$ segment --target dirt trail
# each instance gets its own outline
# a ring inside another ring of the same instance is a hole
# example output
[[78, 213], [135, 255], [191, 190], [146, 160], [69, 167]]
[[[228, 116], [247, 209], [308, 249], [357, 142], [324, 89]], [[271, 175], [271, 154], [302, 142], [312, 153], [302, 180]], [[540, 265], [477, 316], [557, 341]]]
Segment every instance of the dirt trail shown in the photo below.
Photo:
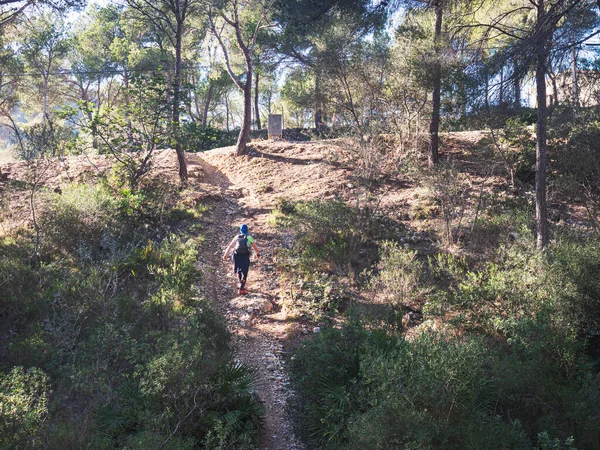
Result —
[[[254, 368], [258, 376], [257, 388], [259, 397], [263, 403], [266, 411], [260, 450], [300, 450], [305, 448], [295, 437], [285, 408], [288, 397], [291, 393], [284, 365], [283, 344], [294, 326], [293, 321], [286, 320], [286, 315], [278, 303], [278, 290], [277, 279], [274, 271], [273, 252], [279, 245], [278, 236], [266, 222], [270, 208], [260, 208], [256, 199], [249, 202], [241, 193], [246, 187], [225, 175], [219, 166], [213, 165], [215, 154], [188, 155], [190, 171], [200, 180], [193, 184], [194, 195], [200, 200], [211, 200], [211, 209], [207, 217], [210, 223], [205, 232], [206, 240], [202, 247], [199, 262], [203, 275], [203, 291], [227, 318], [227, 326], [234, 336], [236, 359]], [[232, 272], [230, 260], [222, 261], [222, 255], [229, 242], [237, 233], [241, 223], [247, 224], [261, 251], [260, 261], [253, 256], [247, 286], [249, 296], [241, 297], [237, 295], [237, 279]]]

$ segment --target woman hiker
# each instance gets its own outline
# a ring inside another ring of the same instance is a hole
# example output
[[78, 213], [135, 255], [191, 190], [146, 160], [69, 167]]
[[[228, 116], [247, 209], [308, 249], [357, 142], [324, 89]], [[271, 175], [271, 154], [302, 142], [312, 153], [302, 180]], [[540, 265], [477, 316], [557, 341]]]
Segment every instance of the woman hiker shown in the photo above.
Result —
[[234, 273], [238, 274], [239, 286], [238, 294], [245, 295], [249, 293], [244, 288], [245, 286], [250, 265], [250, 246], [254, 249], [257, 258], [260, 258], [260, 253], [256, 245], [252, 236], [248, 235], [248, 227], [246, 224], [242, 224], [240, 228], [240, 234], [233, 238], [223, 255], [223, 260], [226, 260], [229, 252], [233, 249], [232, 257], [234, 268]]

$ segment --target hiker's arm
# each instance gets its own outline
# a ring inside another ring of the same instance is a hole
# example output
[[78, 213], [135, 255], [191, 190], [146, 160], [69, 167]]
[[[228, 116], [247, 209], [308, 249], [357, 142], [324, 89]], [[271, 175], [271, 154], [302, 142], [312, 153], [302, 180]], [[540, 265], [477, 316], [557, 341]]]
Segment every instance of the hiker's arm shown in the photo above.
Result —
[[224, 260], [228, 258], [227, 257], [228, 254], [235, 244], [236, 238], [233, 238], [229, 245], [225, 251], [223, 255], [223, 258]]
[[254, 242], [253, 241], [251, 245], [255, 252], [257, 258], [261, 257], [260, 256], [260, 252], [258, 248]]

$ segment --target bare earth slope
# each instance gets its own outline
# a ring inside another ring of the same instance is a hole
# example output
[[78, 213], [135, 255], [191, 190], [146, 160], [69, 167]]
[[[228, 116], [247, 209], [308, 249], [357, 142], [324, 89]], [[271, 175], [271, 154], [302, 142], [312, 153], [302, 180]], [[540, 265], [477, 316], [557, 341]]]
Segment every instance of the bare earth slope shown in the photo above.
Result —
[[[303, 200], [340, 196], [355, 205], [363, 194], [353, 172], [344, 162], [349, 160], [348, 147], [342, 140], [300, 143], [274, 142], [254, 142], [248, 156], [234, 157], [234, 147], [187, 155], [190, 177], [189, 186], [184, 193], [188, 202], [208, 204], [211, 210], [205, 215], [203, 234], [207, 237], [201, 248], [198, 262], [203, 278], [198, 284], [204, 293], [227, 318], [228, 327], [234, 336], [237, 359], [256, 369], [258, 380], [258, 395], [265, 406], [266, 414], [260, 448], [264, 450], [288, 450], [305, 448], [295, 437], [285, 406], [292, 392], [288, 382], [284, 353], [288, 342], [313, 331], [310, 326], [287, 314], [282, 304], [282, 293], [277, 274], [277, 249], [290, 244], [292, 237], [283, 231], [274, 228], [270, 218], [278, 199]], [[446, 134], [443, 157], [454, 161], [468, 173], [472, 191], [477, 194], [481, 185], [493, 193], [506, 187], [506, 178], [500, 167], [491, 171], [488, 166], [493, 157], [483, 144], [484, 132]], [[396, 176], [376, 188], [372, 194], [381, 200], [378, 209], [401, 226], [396, 230], [408, 233], [424, 225], [409, 219], [411, 208], [419, 202], [420, 195], [415, 181]], [[229, 260], [223, 262], [222, 253], [243, 222], [247, 224], [261, 251], [262, 259], [253, 258], [247, 288], [251, 295], [237, 297], [236, 281]], [[109, 157], [98, 157], [91, 159], [78, 157], [55, 163], [43, 183], [52, 189], [62, 189], [67, 183], [92, 177], [107, 170], [113, 164]], [[17, 227], [29, 218], [27, 191], [5, 201], [0, 224], [4, 227]], [[177, 165], [174, 151], [157, 152], [155, 176], [176, 179]], [[27, 167], [23, 162], [1, 165], [0, 194], [4, 183], [26, 181]]]
[[[336, 169], [322, 160], [331, 150], [331, 146], [317, 143], [298, 144], [270, 143], [255, 144], [251, 154], [236, 159], [233, 148], [218, 149], [200, 154], [188, 155], [188, 160], [194, 172], [202, 171], [199, 182], [192, 186], [200, 202], [205, 197], [213, 200], [210, 215], [211, 225], [199, 262], [205, 276], [204, 285], [205, 293], [226, 316], [230, 330], [236, 337], [236, 351], [238, 359], [256, 369], [258, 377], [258, 394], [267, 409], [260, 449], [304, 449], [295, 437], [285, 407], [290, 391], [284, 363], [283, 347], [290, 335], [309, 331], [288, 317], [281, 305], [274, 258], [283, 238], [268, 221], [277, 197], [300, 198], [328, 197], [343, 188], [347, 174], [345, 170]], [[261, 260], [253, 259], [247, 287], [251, 294], [240, 299], [236, 292], [236, 279], [232, 274], [230, 260], [222, 261], [222, 253], [242, 223], [247, 224], [261, 251]]]

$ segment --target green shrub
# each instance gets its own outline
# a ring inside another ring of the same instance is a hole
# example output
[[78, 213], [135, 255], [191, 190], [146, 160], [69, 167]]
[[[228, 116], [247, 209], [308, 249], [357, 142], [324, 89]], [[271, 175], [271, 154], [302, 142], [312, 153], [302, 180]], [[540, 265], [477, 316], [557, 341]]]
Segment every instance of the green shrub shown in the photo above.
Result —
[[162, 225], [169, 217], [171, 210], [176, 204], [179, 193], [178, 187], [167, 179], [144, 179], [133, 186], [128, 182], [128, 173], [117, 165], [106, 177], [102, 179], [102, 184], [114, 199], [117, 207], [117, 217], [120, 223], [124, 225], [130, 230], [133, 225], [139, 226]]
[[[190, 449], [205, 445], [211, 448], [256, 448], [263, 410], [254, 393], [254, 375], [248, 368], [234, 366], [224, 319], [200, 296], [197, 286], [201, 276], [196, 267], [198, 237], [187, 239], [166, 232], [161, 226], [163, 219], [171, 217], [171, 208], [178, 204], [177, 191], [169, 185], [141, 182], [133, 189], [115, 178], [97, 186], [76, 185], [64, 189], [62, 195], [53, 196], [41, 216], [44, 231], [41, 263], [34, 267], [30, 264], [31, 248], [29, 236], [0, 241], [0, 311], [8, 330], [0, 370], [9, 370], [15, 365], [40, 367], [52, 382], [53, 396], [40, 393], [46, 409], [38, 414], [17, 412], [0, 426], [22, 427], [28, 435], [2, 431], [0, 448], [24, 448], [47, 446], [51, 448], [157, 448]], [[1, 396], [12, 381], [20, 382], [18, 373], [2, 376]], [[181, 222], [177, 230], [187, 231]]]
[[26, 370], [21, 367], [14, 367], [11, 371], [5, 374], [0, 373], [0, 446], [4, 449], [13, 449], [18, 450], [39, 448], [43, 446], [43, 435], [46, 417], [48, 413], [48, 402], [50, 394], [50, 387], [48, 376], [40, 369], [33, 367]]
[[[448, 323], [462, 329], [483, 331], [491, 335], [502, 334], [505, 325], [534, 314], [540, 309], [540, 303], [535, 301], [536, 293], [540, 286], [540, 277], [543, 272], [542, 260], [531, 249], [518, 247], [507, 250], [501, 249], [498, 253], [496, 262], [486, 263], [477, 270], [466, 270], [446, 289], [436, 291], [428, 300], [424, 307], [424, 313], [448, 318]], [[434, 265], [433, 270], [437, 271]]]
[[41, 227], [47, 236], [47, 252], [52, 252], [57, 250], [66, 251], [72, 250], [82, 243], [95, 247], [99, 245], [103, 233], [108, 230], [114, 231], [117, 226], [115, 219], [117, 212], [117, 202], [104, 187], [85, 184], [79, 185], [71, 184], [64, 189], [61, 195], [54, 196], [41, 219]]
[[360, 349], [365, 339], [365, 331], [355, 324], [341, 329], [326, 328], [301, 347], [290, 361], [291, 376], [299, 395], [292, 407], [301, 422], [300, 435], [314, 444], [326, 444], [332, 448], [346, 440], [348, 421], [357, 405], [354, 401], [356, 384], [360, 373]]
[[219, 128], [207, 127], [202, 131], [200, 124], [196, 122], [188, 122], [183, 124], [180, 131], [181, 137], [181, 141], [184, 145], [184, 149], [189, 152], [198, 152], [223, 147], [235, 145], [239, 132], [237, 131], [227, 131]]
[[565, 241], [549, 252], [548, 263], [545, 273], [545, 281], [559, 313], [568, 324], [573, 327], [583, 336], [589, 337], [595, 334], [600, 334], [600, 242], [589, 240], [583, 243]]
[[[430, 281], [437, 289], [427, 294], [427, 303], [423, 309], [424, 323], [410, 334], [410, 340], [402, 340], [396, 330], [378, 329], [371, 324], [368, 332], [355, 324], [339, 330], [326, 330], [298, 349], [291, 366], [299, 397], [293, 407], [299, 409], [307, 439], [326, 448], [438, 448], [453, 449], [597, 448], [600, 442], [597, 418], [600, 413], [600, 375], [597, 370], [597, 349], [590, 347], [597, 325], [598, 271], [599, 251], [596, 241], [563, 243], [540, 254], [529, 247], [516, 244], [510, 249], [501, 248], [491, 262], [469, 269], [466, 260], [442, 254], [429, 259]], [[373, 286], [392, 300], [406, 301], [419, 293], [422, 267], [410, 253], [390, 243], [383, 245], [378, 275], [373, 280]], [[432, 331], [441, 323], [440, 331]]]
[[380, 259], [377, 268], [377, 275], [371, 280], [371, 287], [384, 295], [386, 300], [396, 305], [408, 305], [414, 302], [422, 291], [424, 286], [424, 266], [422, 262], [417, 259], [417, 251], [406, 249], [394, 242], [384, 241], [380, 246]]
[[600, 123], [597, 112], [565, 123], [557, 127], [555, 131], [555, 143], [552, 147], [553, 155], [552, 165], [556, 174], [557, 185], [573, 197], [583, 200], [589, 220], [597, 231], [599, 231], [598, 219], [600, 214]]
[[303, 414], [304, 425], [311, 441], [326, 448], [379, 448], [383, 449], [402, 448], [490, 448], [527, 448], [525, 436], [518, 423], [501, 418], [495, 411], [497, 388], [486, 370], [492, 357], [480, 340], [450, 340], [439, 336], [422, 334], [410, 342], [378, 332], [367, 332], [359, 327], [353, 326], [337, 330], [327, 330], [314, 338], [299, 350], [291, 364], [293, 377], [300, 394], [298, 403]]
[[532, 132], [527, 128], [528, 124], [519, 118], [512, 118], [507, 120], [502, 131], [501, 140], [510, 147], [510, 151], [505, 156], [510, 159], [510, 164], [514, 172], [514, 177], [522, 182], [531, 183], [535, 182], [535, 166], [536, 162], [535, 145], [535, 140], [533, 139]]
[[293, 203], [283, 200], [279, 202], [276, 220], [280, 227], [289, 229], [294, 232], [294, 240], [291, 251], [286, 254], [291, 258], [297, 260], [297, 269], [307, 273], [318, 272], [338, 272], [345, 273], [352, 265], [357, 263], [362, 241], [368, 239], [371, 230], [365, 227], [360, 227], [363, 223], [361, 213], [358, 209], [350, 207], [340, 200], [315, 200]]
[[8, 315], [14, 317], [18, 320], [34, 319], [43, 309], [43, 299], [39, 287], [40, 276], [45, 269], [36, 269], [29, 264], [29, 258], [33, 252], [33, 248], [23, 243], [15, 242], [0, 238], [0, 292], [0, 316]]
[[344, 306], [352, 297], [348, 284], [354, 280], [369, 261], [376, 258], [376, 248], [371, 244], [379, 225], [371, 222], [367, 211], [350, 207], [341, 200], [314, 200], [294, 203], [284, 199], [279, 201], [275, 216], [276, 224], [290, 234], [285, 247], [278, 252], [278, 263], [283, 271], [280, 280], [289, 298], [286, 301], [302, 314], [317, 320], [335, 311], [338, 306]]
[[193, 305], [197, 292], [194, 284], [198, 279], [198, 274], [195, 264], [198, 252], [194, 241], [182, 242], [180, 238], [174, 235], [170, 235], [161, 243], [160, 247], [155, 247], [154, 253], [148, 256], [147, 267], [148, 275], [152, 277], [151, 286], [155, 284], [158, 288], [151, 298], [149, 305], [162, 315], [167, 316], [172, 313]]
[[297, 281], [296, 283], [289, 283], [288, 296], [285, 301], [286, 306], [291, 306], [296, 312], [305, 317], [315, 321], [319, 321], [327, 317], [335, 315], [339, 308], [344, 307], [350, 301], [351, 295], [347, 288], [341, 285], [336, 277], [326, 274], [316, 274], [315, 279]]
[[454, 243], [459, 241], [463, 233], [463, 228], [467, 225], [465, 216], [469, 207], [469, 181], [465, 176], [465, 174], [456, 168], [453, 163], [444, 163], [439, 165], [423, 174], [421, 182], [428, 192], [428, 199], [425, 200], [425, 204], [432, 204], [437, 205], [437, 210], [441, 219], [441, 233], [444, 239], [448, 243]]

